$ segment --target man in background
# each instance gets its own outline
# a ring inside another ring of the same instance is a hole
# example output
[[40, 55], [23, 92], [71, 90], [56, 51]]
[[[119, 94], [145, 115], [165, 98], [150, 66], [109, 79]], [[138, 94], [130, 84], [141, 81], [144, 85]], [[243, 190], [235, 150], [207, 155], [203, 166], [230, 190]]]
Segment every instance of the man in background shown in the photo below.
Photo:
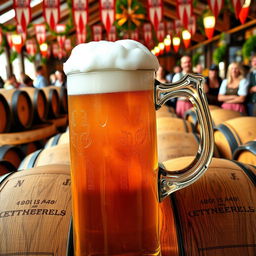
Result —
[[44, 70], [42, 66], [38, 66], [36, 69], [36, 77], [34, 83], [34, 87], [39, 89], [40, 88], [46, 87], [48, 84], [46, 78], [44, 76]]

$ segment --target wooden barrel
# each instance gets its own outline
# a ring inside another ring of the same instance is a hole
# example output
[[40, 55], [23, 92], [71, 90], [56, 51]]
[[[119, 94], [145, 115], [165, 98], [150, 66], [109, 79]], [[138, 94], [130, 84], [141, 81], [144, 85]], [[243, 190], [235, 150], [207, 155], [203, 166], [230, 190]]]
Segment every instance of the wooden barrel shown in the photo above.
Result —
[[[234, 118], [241, 117], [242, 115], [241, 113], [236, 111], [223, 109], [221, 108], [213, 108], [215, 109], [210, 109], [210, 113], [212, 118], [213, 126], [214, 127], [226, 121]], [[199, 126], [197, 117], [196, 113], [192, 108], [185, 113], [185, 119], [191, 122], [195, 127], [198, 132], [200, 130], [200, 126]]]
[[256, 137], [256, 117], [238, 117], [240, 118], [235, 118], [227, 121], [215, 127], [214, 135], [215, 143], [221, 156], [228, 159], [232, 159], [232, 156], [237, 147], [244, 144], [249, 141], [254, 140]]
[[50, 86], [51, 87], [56, 89], [57, 90], [60, 101], [60, 113], [65, 114], [69, 113], [68, 112], [68, 106], [67, 91], [66, 87]]
[[192, 132], [194, 131], [194, 127], [193, 124], [186, 120], [180, 118], [170, 117], [159, 117], [161, 118], [157, 118], [157, 130], [158, 132], [167, 131], [173, 131], [188, 132]]
[[0, 255], [39, 255], [59, 255], [66, 256], [68, 235], [71, 213], [71, 200], [70, 177], [69, 165], [47, 165], [49, 166], [38, 167], [28, 170], [20, 172], [16, 172], [10, 175], [6, 175], [0, 184], [0, 232], [1, 236], [0, 243]]
[[23, 170], [28, 169], [34, 167], [47, 165], [56, 164], [70, 164], [70, 157], [69, 144], [61, 144], [63, 145], [59, 145], [44, 149], [41, 149], [34, 152], [25, 157], [18, 168], [18, 170]]
[[0, 115], [1, 119], [0, 124], [0, 133], [2, 133], [10, 131], [11, 125], [11, 113], [9, 105], [7, 101], [3, 95], [1, 93], [0, 96]]
[[47, 99], [48, 105], [48, 119], [53, 118], [57, 118], [59, 116], [60, 110], [60, 101], [59, 97], [58, 92], [55, 87], [49, 86], [50, 87], [45, 87], [41, 89], [45, 92], [45, 94]]
[[69, 142], [69, 132], [64, 132], [66, 133], [61, 133], [57, 134], [49, 139], [46, 143], [45, 146], [45, 148], [47, 148], [58, 145], [64, 144], [68, 144]]
[[18, 147], [13, 146], [9, 145], [5, 145], [0, 147], [0, 160], [5, 160], [11, 163], [16, 168], [18, 168], [21, 162], [25, 156], [22, 150]]
[[233, 159], [243, 163], [250, 164], [256, 166], [256, 140], [252, 141], [250, 141], [246, 143], [245, 144], [238, 147], [237, 148], [234, 152], [233, 157]]
[[4, 89], [0, 89], [0, 94], [4, 96], [7, 101], [9, 105], [11, 110], [12, 124], [12, 129], [14, 130], [18, 130], [30, 128], [32, 124], [33, 118], [32, 103], [29, 96], [25, 91], [13, 89], [8, 90]]
[[[196, 182], [191, 185], [172, 194], [160, 204], [161, 228], [161, 238], [162, 256], [176, 256], [180, 255], [193, 256], [214, 256], [212, 255], [239, 256], [243, 255], [250, 256], [255, 256], [256, 248], [256, 220], [255, 216], [256, 212], [256, 169], [253, 167], [224, 159], [213, 158], [209, 168], [203, 176]], [[173, 170], [180, 169], [191, 162], [193, 158], [189, 157], [183, 157], [170, 160], [164, 163], [165, 167]]]
[[28, 93], [28, 94], [32, 102], [34, 115], [33, 122], [34, 123], [38, 123], [46, 121], [48, 113], [48, 106], [46, 97], [44, 91], [40, 89], [29, 87], [24, 87], [20, 89]]
[[164, 117], [177, 117], [176, 113], [175, 112], [174, 108], [170, 107], [166, 105], [163, 105], [161, 108], [156, 111], [156, 114], [157, 118]]
[[3, 174], [4, 175], [11, 172], [17, 171], [17, 169], [11, 162], [4, 160], [0, 160], [0, 178]]
[[190, 133], [171, 131], [166, 131], [164, 132], [160, 132], [157, 134], [158, 154], [158, 158], [159, 162], [162, 162], [173, 158], [185, 156], [195, 156], [198, 150], [198, 138], [196, 134]]
[[44, 143], [43, 142], [38, 140], [39, 141], [33, 141], [29, 143], [27, 143], [20, 145], [20, 147], [24, 154], [26, 156], [33, 152], [34, 152], [39, 149], [43, 148]]

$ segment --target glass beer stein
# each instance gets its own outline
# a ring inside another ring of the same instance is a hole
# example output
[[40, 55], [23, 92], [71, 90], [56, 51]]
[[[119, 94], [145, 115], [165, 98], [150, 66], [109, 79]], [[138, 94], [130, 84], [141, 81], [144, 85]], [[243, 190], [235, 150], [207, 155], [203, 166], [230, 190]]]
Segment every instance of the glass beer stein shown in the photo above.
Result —
[[[154, 87], [154, 74], [158, 64], [156, 58], [143, 45], [131, 40], [122, 40], [114, 43], [106, 42], [94, 42], [78, 46], [73, 50], [70, 58], [64, 65], [64, 70], [67, 75], [71, 165], [74, 242], [74, 255], [79, 256], [117, 255], [144, 256], [161, 255], [159, 236], [159, 202], [171, 193], [191, 184], [199, 178], [207, 168], [211, 160], [213, 149], [213, 134], [211, 120], [205, 96], [202, 91], [203, 77], [194, 75], [188, 75], [178, 82], [171, 84], [160, 84]], [[166, 170], [158, 164], [156, 132], [156, 117], [155, 110], [172, 97], [184, 97], [188, 97], [195, 107], [201, 127], [201, 142], [196, 156], [193, 162], [183, 170]]]

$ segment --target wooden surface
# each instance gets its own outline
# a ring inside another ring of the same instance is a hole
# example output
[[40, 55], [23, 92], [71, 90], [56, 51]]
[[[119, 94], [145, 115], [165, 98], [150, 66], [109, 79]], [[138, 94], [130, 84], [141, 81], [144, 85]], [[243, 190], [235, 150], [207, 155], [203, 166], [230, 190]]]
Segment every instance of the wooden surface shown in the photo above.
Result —
[[66, 254], [68, 232], [71, 215], [71, 204], [70, 175], [69, 166], [65, 165], [53, 165], [49, 166], [41, 167], [14, 173], [0, 184], [0, 238], [0, 255], [56, 255], [65, 256]]
[[27, 143], [46, 138], [51, 136], [56, 133], [56, 129], [55, 125], [51, 123], [46, 123], [48, 124], [44, 124], [37, 126], [33, 127], [33, 129], [25, 131], [9, 133], [4, 133], [0, 134], [0, 146], [3, 145], [9, 144], [11, 145], [15, 145]]
[[167, 131], [171, 131], [188, 132], [192, 132], [193, 130], [193, 125], [188, 121], [180, 118], [170, 117], [159, 117], [161, 118], [157, 118], [157, 132]]

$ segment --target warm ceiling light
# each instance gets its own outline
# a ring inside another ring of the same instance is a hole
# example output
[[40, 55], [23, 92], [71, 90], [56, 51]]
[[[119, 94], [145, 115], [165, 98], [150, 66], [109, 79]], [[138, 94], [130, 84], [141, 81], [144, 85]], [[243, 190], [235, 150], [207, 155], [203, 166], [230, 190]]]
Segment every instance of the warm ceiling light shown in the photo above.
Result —
[[158, 45], [158, 46], [160, 50], [160, 51], [161, 56], [164, 52], [165, 46], [163, 42], [160, 42]]
[[171, 41], [169, 34], [164, 40], [164, 43], [166, 52], [169, 52], [170, 51]]
[[215, 25], [216, 21], [215, 16], [211, 15], [213, 16], [206, 16], [203, 18], [203, 22], [205, 30], [206, 36], [209, 38], [207, 39], [211, 39], [213, 36]]
[[174, 52], [178, 52], [180, 45], [180, 41], [181, 41], [179, 37], [175, 36], [176, 37], [173, 37], [172, 41], [174, 50], [176, 51]]
[[48, 47], [47, 43], [44, 43], [40, 45], [40, 50], [42, 55], [46, 57], [48, 53]]
[[158, 56], [160, 52], [160, 50], [158, 46], [157, 46], [155, 47], [154, 48], [156, 57], [157, 56]]
[[185, 48], [188, 48], [190, 44], [191, 38], [191, 34], [188, 30], [184, 30], [183, 29], [182, 34], [183, 41]]
[[19, 53], [21, 52], [22, 46], [22, 38], [20, 34], [13, 34], [11, 37], [11, 39], [12, 43], [15, 48], [15, 50]]

